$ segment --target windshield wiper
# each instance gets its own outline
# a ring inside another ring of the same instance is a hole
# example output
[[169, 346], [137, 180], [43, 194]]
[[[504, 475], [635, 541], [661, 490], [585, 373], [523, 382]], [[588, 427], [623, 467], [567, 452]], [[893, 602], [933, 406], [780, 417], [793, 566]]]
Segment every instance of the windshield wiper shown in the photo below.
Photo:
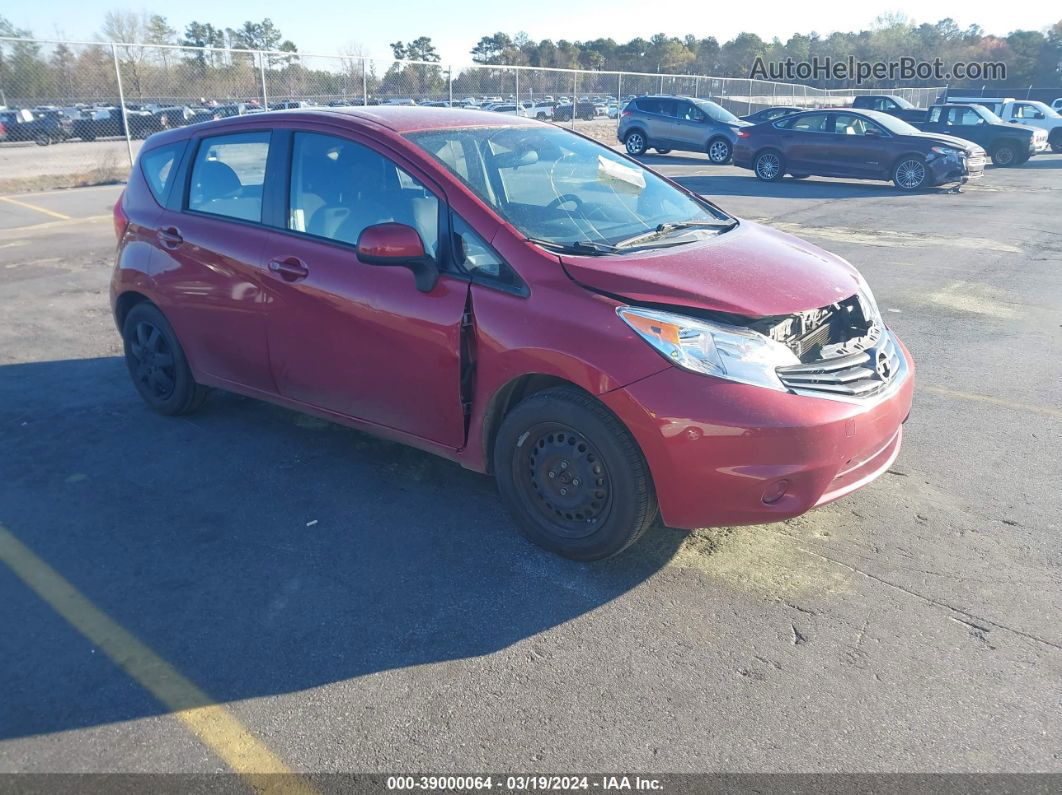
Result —
[[690, 220], [686, 221], [662, 223], [652, 229], [616, 243], [616, 248], [625, 248], [634, 244], [656, 239], [672, 232], [689, 228], [709, 228], [725, 231], [737, 225], [737, 220], [723, 221], [711, 221]]
[[527, 241], [548, 249], [564, 253], [584, 255], [599, 255], [616, 253], [620, 248], [611, 244], [588, 241], [559, 242], [527, 237]]

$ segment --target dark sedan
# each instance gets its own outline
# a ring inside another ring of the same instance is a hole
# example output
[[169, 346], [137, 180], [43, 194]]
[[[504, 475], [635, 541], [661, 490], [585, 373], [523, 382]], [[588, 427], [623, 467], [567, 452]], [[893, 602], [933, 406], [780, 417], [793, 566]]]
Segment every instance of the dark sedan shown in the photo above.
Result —
[[769, 121], [773, 121], [795, 113], [800, 112], [805, 109], [791, 106], [772, 106], [760, 110], [750, 114], [739, 117], [741, 120], [749, 122], [753, 124], [758, 124]]
[[893, 181], [898, 189], [909, 191], [982, 176], [986, 155], [980, 146], [953, 136], [922, 132], [902, 120], [881, 112], [843, 109], [803, 112], [739, 130], [734, 150], [734, 165], [754, 170], [758, 179], [771, 182], [779, 180], [787, 173], [798, 179], [811, 175]]

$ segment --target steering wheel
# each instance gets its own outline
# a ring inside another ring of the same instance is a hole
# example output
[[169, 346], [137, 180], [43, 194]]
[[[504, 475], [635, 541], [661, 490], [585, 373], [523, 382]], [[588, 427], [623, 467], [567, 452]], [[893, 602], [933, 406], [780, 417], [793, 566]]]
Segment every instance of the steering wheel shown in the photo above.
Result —
[[576, 209], [580, 209], [584, 202], [578, 196], [569, 193], [558, 196], [549, 203], [546, 208], [551, 210], [559, 208], [561, 205], [570, 202], [574, 202], [576, 205]]

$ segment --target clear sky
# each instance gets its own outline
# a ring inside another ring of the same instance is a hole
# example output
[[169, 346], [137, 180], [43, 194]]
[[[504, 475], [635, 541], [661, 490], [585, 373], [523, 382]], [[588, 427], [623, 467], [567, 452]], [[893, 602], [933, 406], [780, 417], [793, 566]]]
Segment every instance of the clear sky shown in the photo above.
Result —
[[1040, 29], [1060, 21], [1062, 5], [1055, 0], [1022, 0], [1016, 3], [993, 0], [885, 0], [881, 3], [856, 0], [819, 4], [789, 0], [760, 0], [744, 3], [716, 3], [703, 0], [595, 0], [502, 0], [490, 4], [481, 0], [301, 0], [266, 0], [226, 2], [207, 0], [126, 3], [111, 0], [3, 0], [0, 15], [44, 38], [90, 39], [96, 34], [106, 10], [119, 8], [163, 14], [178, 31], [193, 19], [223, 27], [236, 27], [245, 20], [269, 17], [304, 52], [332, 53], [355, 42], [369, 55], [389, 56], [389, 42], [430, 35], [445, 61], [468, 62], [470, 49], [481, 36], [501, 31], [513, 34], [523, 31], [533, 38], [584, 40], [607, 36], [620, 41], [661, 32], [671, 35], [715, 36], [721, 42], [744, 30], [768, 39], [777, 36], [784, 40], [794, 33], [845, 31], [868, 28], [880, 13], [901, 12], [921, 23], [951, 17], [962, 27], [977, 23], [989, 33], [1002, 35], [1019, 28]]

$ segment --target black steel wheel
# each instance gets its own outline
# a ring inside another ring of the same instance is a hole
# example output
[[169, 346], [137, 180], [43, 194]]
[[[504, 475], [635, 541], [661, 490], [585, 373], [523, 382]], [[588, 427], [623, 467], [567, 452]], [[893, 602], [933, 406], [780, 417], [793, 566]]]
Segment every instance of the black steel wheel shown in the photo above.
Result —
[[143, 399], [153, 410], [166, 415], [177, 415], [192, 411], [201, 405], [206, 395], [206, 389], [195, 382], [180, 344], [171, 326], [158, 308], [144, 301], [130, 310], [123, 323], [123, 338], [126, 364], [135, 387]]
[[503, 420], [494, 444], [494, 468], [501, 494], [524, 534], [536, 543], [563, 556], [579, 560], [596, 560], [616, 554], [637, 540], [657, 515], [657, 505], [647, 464], [631, 434], [609, 410], [591, 396], [573, 387], [559, 387], [536, 393], [517, 405]]

